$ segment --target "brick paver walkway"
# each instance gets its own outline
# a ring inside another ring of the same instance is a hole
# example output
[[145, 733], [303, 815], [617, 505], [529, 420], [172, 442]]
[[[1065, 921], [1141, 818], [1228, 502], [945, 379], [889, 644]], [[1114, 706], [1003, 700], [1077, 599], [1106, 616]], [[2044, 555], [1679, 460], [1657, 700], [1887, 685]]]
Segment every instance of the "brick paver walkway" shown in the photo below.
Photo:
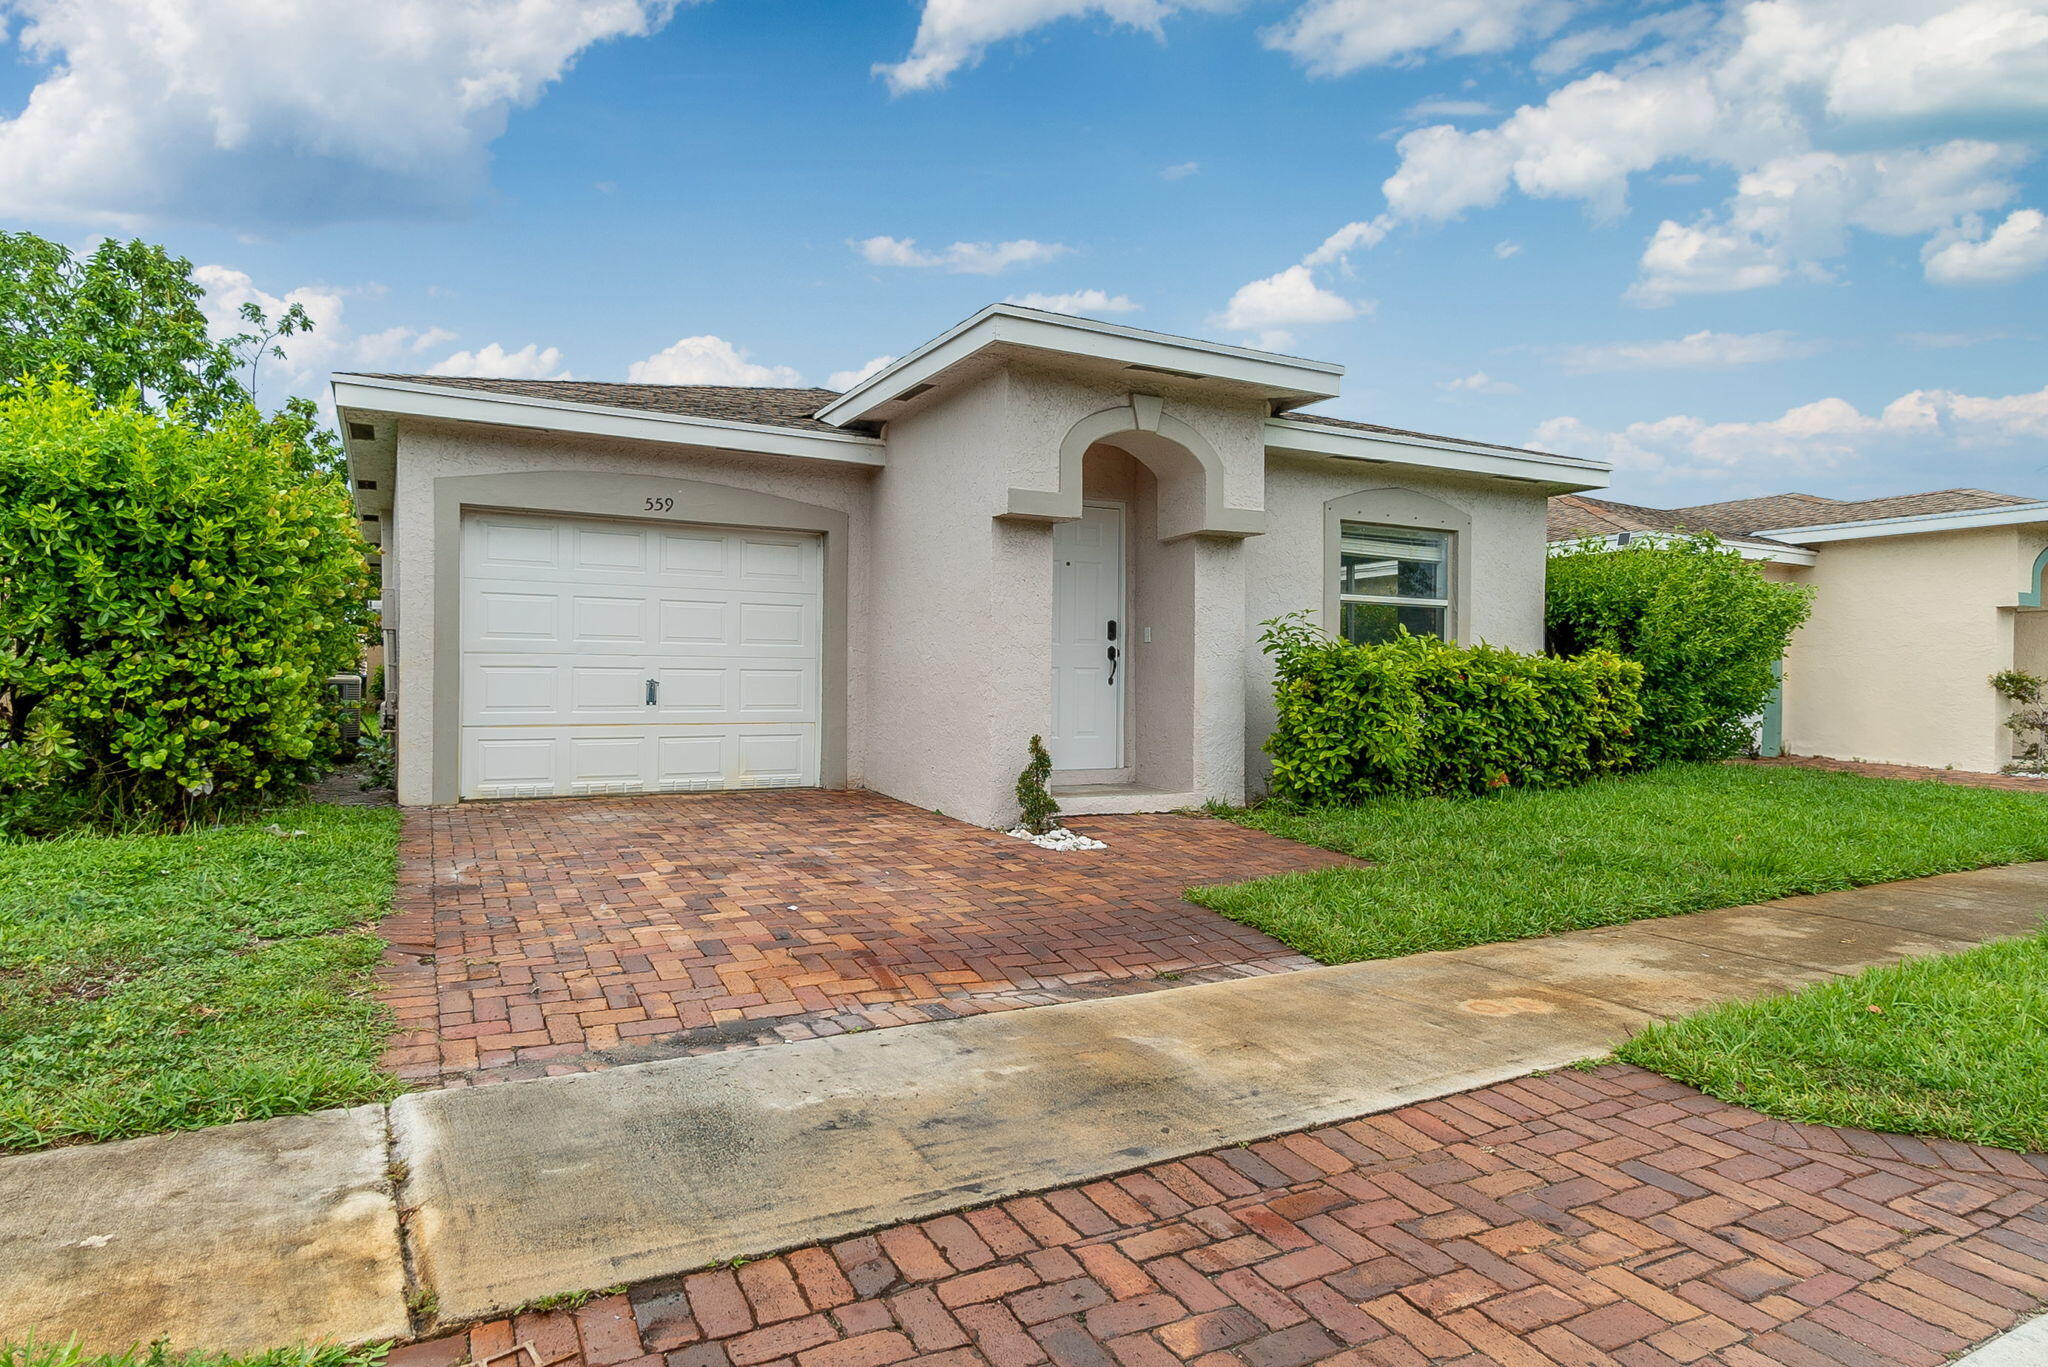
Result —
[[2048, 794], [2048, 781], [1998, 773], [1986, 773], [1897, 764], [1890, 764], [1787, 755], [1771, 758], [1732, 761], [1743, 764], [1815, 768], [1872, 777], [1921, 781], [1932, 780], [1963, 786], [1987, 787]]
[[1107, 851], [1055, 853], [867, 792], [783, 791], [770, 793], [481, 804], [406, 810], [397, 912], [379, 927], [394, 947], [381, 974], [382, 997], [397, 1012], [402, 1032], [386, 1063], [409, 1080], [447, 1085], [553, 1073], [1194, 982], [1314, 966], [1272, 938], [1183, 901], [1184, 888], [1345, 862], [1341, 856], [1206, 817], [1175, 815], [1081, 818], [1071, 824], [1110, 843]]
[[1637, 1069], [1619, 1066], [1524, 1079], [1382, 1115], [741, 1265], [648, 1283], [563, 1313], [521, 1315], [393, 1352], [389, 1367], [436, 1367], [528, 1346], [511, 1367], [883, 1367], [887, 1364], [1136, 1367], [1191, 1361], [1210, 1367], [1285, 1367], [1319, 1361], [1354, 1367], [1672, 1367], [1932, 1367], [2033, 1312], [2048, 1294], [2048, 1157], [1777, 1122]]

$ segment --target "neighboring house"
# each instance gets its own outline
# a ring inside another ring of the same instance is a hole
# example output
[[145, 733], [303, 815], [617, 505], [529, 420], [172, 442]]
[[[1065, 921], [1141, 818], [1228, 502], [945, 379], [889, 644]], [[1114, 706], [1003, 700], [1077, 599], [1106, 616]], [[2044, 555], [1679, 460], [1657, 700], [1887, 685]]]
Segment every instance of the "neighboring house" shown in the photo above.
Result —
[[1763, 720], [1764, 751], [1994, 772], [2011, 759], [2011, 737], [2002, 724], [2007, 708], [1986, 682], [1994, 672], [2015, 668], [2048, 676], [2048, 614], [2042, 611], [2042, 574], [2048, 563], [2048, 501], [1968, 488], [1856, 501], [1790, 494], [1673, 509], [1654, 509], [1567, 494], [1551, 501], [1549, 534], [1556, 543], [1594, 536], [1614, 545], [1661, 534], [1711, 531], [1763, 566], [1767, 577], [1813, 587], [1813, 615], [1793, 638], [1785, 660], [1780, 701]]
[[846, 391], [341, 374], [333, 383], [364, 527], [382, 544], [401, 802], [795, 786], [864, 787], [986, 826], [1009, 823], [1030, 736], [1046, 736], [1068, 812], [1160, 810], [1242, 797], [1265, 776], [1260, 748], [1271, 726], [1270, 672], [1257, 644], [1262, 620], [1305, 608], [1359, 640], [1408, 629], [1540, 650], [1547, 497], [1605, 485], [1605, 465], [1291, 411], [1337, 394], [1341, 366], [996, 304]]

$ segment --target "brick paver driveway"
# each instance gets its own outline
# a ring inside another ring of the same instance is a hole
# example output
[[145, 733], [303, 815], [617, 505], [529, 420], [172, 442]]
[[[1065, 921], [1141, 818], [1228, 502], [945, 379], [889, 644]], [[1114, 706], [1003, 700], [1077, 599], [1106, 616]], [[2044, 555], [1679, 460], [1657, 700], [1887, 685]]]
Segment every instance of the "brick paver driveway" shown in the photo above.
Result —
[[1183, 815], [1080, 818], [1073, 825], [1110, 843], [1105, 852], [1055, 853], [866, 792], [782, 791], [770, 793], [479, 804], [406, 811], [397, 912], [379, 928], [394, 946], [380, 980], [403, 1031], [386, 1062], [407, 1079], [448, 1085], [565, 1071], [1218, 978], [1312, 966], [1275, 940], [1181, 900], [1183, 888], [1344, 862], [1340, 856], [1212, 819]]
[[1933, 1367], [2032, 1312], [2048, 1294], [2048, 1157], [1777, 1122], [1630, 1067], [1511, 1082], [1373, 1117], [746, 1264], [648, 1283], [566, 1313], [522, 1315], [393, 1352], [389, 1367], [439, 1367], [528, 1347], [503, 1367], [752, 1367], [1035, 1367], [1148, 1367], [1192, 1360], [1206, 1367], [1426, 1367]]

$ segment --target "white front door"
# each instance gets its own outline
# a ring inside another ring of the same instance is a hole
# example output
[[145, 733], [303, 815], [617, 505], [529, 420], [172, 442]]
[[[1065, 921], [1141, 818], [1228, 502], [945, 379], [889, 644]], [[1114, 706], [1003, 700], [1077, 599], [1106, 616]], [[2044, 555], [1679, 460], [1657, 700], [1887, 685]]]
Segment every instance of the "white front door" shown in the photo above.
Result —
[[461, 795], [466, 798], [532, 797], [814, 785], [818, 782], [822, 613], [822, 542], [813, 535], [490, 512], [465, 518], [461, 571]]
[[1127, 635], [1123, 619], [1123, 510], [1118, 506], [1089, 504], [1079, 520], [1054, 524], [1052, 683], [1053, 733], [1048, 739], [1054, 767], [1063, 770], [1102, 770], [1122, 767], [1122, 725]]

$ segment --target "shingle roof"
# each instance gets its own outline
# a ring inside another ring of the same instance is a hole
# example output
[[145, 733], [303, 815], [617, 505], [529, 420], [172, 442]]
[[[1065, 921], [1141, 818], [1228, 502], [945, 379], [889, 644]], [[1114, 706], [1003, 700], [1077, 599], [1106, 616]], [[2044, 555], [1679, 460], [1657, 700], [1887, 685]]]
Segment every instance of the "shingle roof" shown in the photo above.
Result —
[[[570, 380], [537, 380], [364, 372], [365, 377], [515, 395], [560, 401], [820, 431], [842, 431], [815, 418], [816, 411], [840, 395], [838, 391], [821, 388], [643, 384]], [[1519, 454], [1548, 454], [1510, 446], [1403, 429], [1307, 412], [1289, 412], [1286, 418], [1325, 426], [1438, 441]]]
[[1492, 443], [1392, 427], [1308, 412], [1291, 411], [1281, 415], [1284, 419], [1311, 423], [1339, 428], [1436, 441], [1452, 442], [1459, 445], [1527, 455], [1550, 455], [1550, 453]]
[[1772, 529], [1839, 524], [1947, 512], [1995, 508], [2036, 502], [2024, 496], [1961, 488], [1864, 500], [1840, 500], [1804, 493], [1789, 493], [1670, 509], [1658, 509], [1572, 495], [1553, 496], [1548, 508], [1549, 538], [1555, 541], [1587, 536], [1606, 536], [1621, 531], [1700, 532], [1767, 545], [1780, 544], [1758, 534]]
[[645, 384], [568, 380], [535, 380], [407, 374], [371, 374], [372, 378], [483, 391], [565, 402], [809, 430], [838, 432], [842, 430], [815, 418], [816, 411], [838, 395], [838, 391], [820, 388]]

